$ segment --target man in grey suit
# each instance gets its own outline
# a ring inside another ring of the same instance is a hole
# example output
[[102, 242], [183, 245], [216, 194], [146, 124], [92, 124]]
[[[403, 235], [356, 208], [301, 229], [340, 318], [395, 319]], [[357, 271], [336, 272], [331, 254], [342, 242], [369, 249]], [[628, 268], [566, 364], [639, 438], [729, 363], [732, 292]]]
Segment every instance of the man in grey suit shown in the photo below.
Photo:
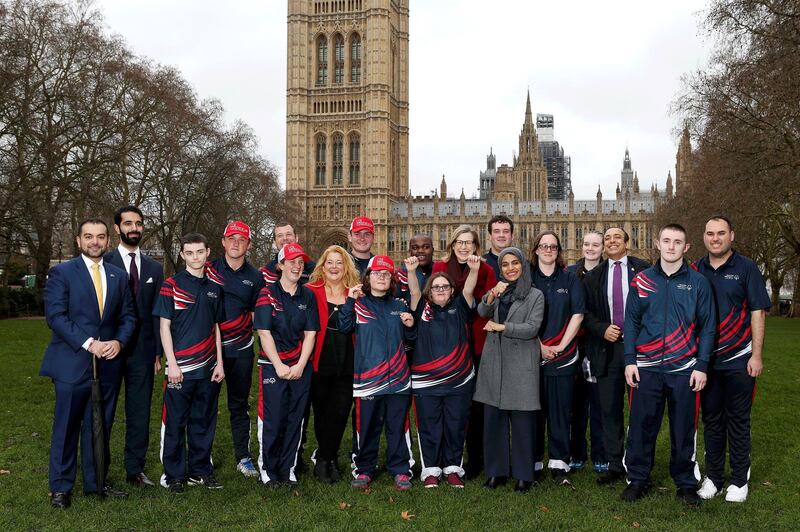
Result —
[[119, 209], [114, 215], [114, 228], [120, 239], [120, 246], [106, 255], [105, 260], [127, 272], [137, 320], [137, 325], [132, 338], [123, 351], [123, 375], [125, 387], [125, 408], [126, 424], [124, 462], [128, 484], [140, 487], [153, 487], [153, 482], [144, 474], [145, 459], [149, 443], [149, 430], [151, 403], [155, 373], [159, 372], [162, 348], [159, 335], [158, 317], [153, 317], [152, 312], [163, 281], [163, 269], [161, 264], [143, 254], [139, 247], [144, 227], [144, 218], [141, 210], [134, 206], [126, 206]]

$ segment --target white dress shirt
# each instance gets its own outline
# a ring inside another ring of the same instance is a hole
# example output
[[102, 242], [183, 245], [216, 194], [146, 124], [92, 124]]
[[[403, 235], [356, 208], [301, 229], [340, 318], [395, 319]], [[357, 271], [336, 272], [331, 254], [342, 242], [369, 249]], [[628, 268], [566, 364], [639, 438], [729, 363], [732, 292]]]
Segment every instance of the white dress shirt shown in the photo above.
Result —
[[130, 265], [132, 259], [128, 253], [135, 253], [135, 257], [137, 269], [141, 278], [141, 255], [139, 247], [138, 247], [132, 252], [120, 245], [118, 248], [118, 251], [122, 259], [126, 271], [130, 276]]
[[[102, 258], [96, 263], [81, 253], [81, 256], [88, 270], [93, 287], [93, 270], [92, 266], [95, 264], [99, 264], [99, 271], [101, 279], [102, 293], [104, 305], [107, 300], [107, 282], [104, 265]], [[83, 348], [87, 350], [94, 339], [93, 337], [89, 337], [82, 345]]]

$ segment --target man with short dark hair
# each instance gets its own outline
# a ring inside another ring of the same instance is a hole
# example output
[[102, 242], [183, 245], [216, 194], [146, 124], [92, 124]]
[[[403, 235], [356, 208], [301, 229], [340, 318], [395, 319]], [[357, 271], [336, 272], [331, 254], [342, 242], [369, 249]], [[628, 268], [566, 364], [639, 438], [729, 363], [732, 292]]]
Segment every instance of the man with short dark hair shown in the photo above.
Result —
[[716, 316], [712, 289], [706, 278], [688, 265], [683, 256], [689, 248], [685, 229], [677, 224], [669, 224], [661, 228], [657, 242], [660, 258], [655, 265], [634, 276], [627, 300], [628, 312], [624, 323], [625, 379], [631, 388], [629, 426], [625, 462], [629, 484], [621, 494], [623, 500], [633, 502], [646, 495], [650, 487], [650, 477], [655, 455], [655, 446], [667, 403], [671, 448], [670, 473], [677, 486], [677, 497], [691, 507], [699, 505], [701, 500], [697, 493], [699, 477], [695, 460], [699, 393], [704, 388], [716, 333]]
[[512, 220], [506, 215], [496, 215], [490, 219], [487, 225], [487, 229], [490, 245], [489, 249], [483, 257], [487, 263], [494, 269], [496, 277], [500, 279], [500, 271], [498, 261], [498, 256], [501, 251], [511, 245], [513, 238], [514, 225]]
[[631, 281], [637, 273], [649, 267], [647, 261], [628, 255], [627, 244], [629, 237], [621, 227], [610, 227], [603, 233], [603, 246], [607, 259], [586, 273], [583, 281], [586, 291], [587, 311], [583, 323], [587, 331], [585, 343], [591, 373], [597, 380], [597, 392], [600, 409], [604, 451], [609, 467], [597, 480], [600, 485], [612, 484], [625, 478], [625, 470], [622, 462], [624, 453], [624, 396], [625, 392], [623, 328], [627, 311], [626, 298]]
[[[108, 227], [102, 219], [87, 219], [79, 225], [75, 241], [81, 252], [79, 256], [50, 269], [44, 291], [45, 318], [52, 332], [52, 340], [46, 349], [39, 375], [52, 378], [55, 388], [55, 403], [49, 465], [50, 506], [66, 510], [71, 504], [71, 493], [76, 477], [78, 443], [80, 438], [84, 493], [123, 498], [128, 495], [111, 487], [107, 481], [110, 453], [108, 447], [122, 373], [122, 357], [118, 356], [130, 340], [136, 325], [136, 318], [126, 272], [102, 259], [108, 245]], [[95, 471], [92, 428], [91, 381], [95, 362], [100, 383], [106, 450], [105, 471]]]
[[[297, 237], [293, 227], [289, 222], [277, 221], [273, 230], [274, 245], [276, 250], [274, 258], [260, 269], [265, 284], [274, 284], [280, 277], [280, 272], [278, 268], [278, 262], [277, 258], [280, 251], [286, 244], [298, 243]], [[308, 280], [316, 265], [314, 261], [309, 261], [305, 264], [300, 281], [301, 285], [305, 284]]]
[[748, 495], [751, 443], [750, 418], [756, 379], [763, 370], [762, 356], [765, 328], [765, 314], [771, 305], [761, 273], [754, 262], [732, 249], [735, 236], [730, 220], [723, 216], [713, 216], [706, 222], [704, 236], [707, 255], [693, 264], [708, 280], [714, 290], [718, 328], [712, 368], [708, 375], [708, 383], [701, 396], [704, 431], [706, 476], [698, 493], [702, 499], [710, 499], [723, 492], [726, 443], [729, 451], [731, 478], [726, 495], [727, 502], [745, 502]]
[[262, 274], [245, 259], [252, 242], [250, 226], [242, 221], [232, 221], [226, 225], [222, 240], [225, 255], [208, 264], [206, 272], [208, 278], [220, 286], [224, 295], [225, 320], [220, 325], [223, 349], [223, 361], [233, 444], [237, 470], [246, 477], [259, 478], [259, 473], [253, 463], [249, 447], [251, 426], [249, 411], [249, 398], [252, 380], [254, 352], [253, 325], [253, 314], [260, 290], [265, 284]]
[[114, 216], [114, 228], [121, 241], [117, 249], [106, 254], [104, 258], [107, 262], [125, 270], [128, 274], [129, 285], [137, 318], [137, 324], [132, 337], [122, 353], [124, 364], [123, 376], [125, 387], [125, 433], [124, 464], [126, 471], [126, 479], [129, 484], [140, 487], [151, 487], [155, 484], [147, 477], [144, 471], [149, 442], [150, 426], [150, 416], [155, 374], [160, 371], [162, 349], [159, 333], [159, 321], [152, 314], [163, 280], [163, 266], [144, 254], [139, 247], [144, 231], [144, 216], [139, 208], [129, 205], [118, 209]]
[[[418, 266], [415, 270], [417, 279], [420, 287], [424, 287], [427, 280], [431, 273], [433, 266], [433, 259], [434, 249], [432, 240], [430, 235], [416, 234], [409, 240], [408, 257], [416, 257], [418, 260]], [[410, 295], [408, 283], [408, 273], [404, 263], [398, 271], [396, 275], [398, 283], [397, 295], [405, 299], [407, 303], [410, 303]]]
[[209, 251], [208, 241], [203, 234], [190, 233], [181, 237], [181, 257], [187, 267], [164, 282], [153, 314], [160, 317], [161, 338], [167, 362], [167, 382], [165, 386], [162, 423], [161, 458], [164, 469], [160, 484], [174, 494], [183, 493], [185, 485], [218, 489], [222, 488], [213, 475], [211, 451], [216, 429], [220, 383], [225, 377], [219, 324], [224, 321], [223, 293], [220, 287], [209, 280], [206, 274], [206, 263]]

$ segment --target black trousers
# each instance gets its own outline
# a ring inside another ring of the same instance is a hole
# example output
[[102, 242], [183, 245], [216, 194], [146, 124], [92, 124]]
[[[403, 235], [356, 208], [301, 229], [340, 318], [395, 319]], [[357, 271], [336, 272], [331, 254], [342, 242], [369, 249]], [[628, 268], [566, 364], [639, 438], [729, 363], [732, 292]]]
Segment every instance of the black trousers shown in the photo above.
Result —
[[747, 484], [750, 474], [751, 429], [750, 418], [755, 389], [756, 379], [748, 374], [746, 368], [737, 370], [714, 370], [709, 372], [707, 385], [701, 394], [702, 416], [704, 427], [705, 457], [706, 475], [719, 487], [723, 486], [726, 443], [729, 450], [731, 473], [731, 484], [740, 488]]
[[501, 410], [493, 406], [485, 405], [484, 414], [484, 431], [485, 469], [487, 477], [506, 477], [511, 476], [517, 480], [533, 481], [534, 475], [534, 463], [532, 458], [535, 453], [535, 437], [537, 421], [537, 412], [531, 411], [517, 411]]
[[[478, 474], [484, 463], [484, 404], [473, 400], [470, 405], [469, 416], [466, 434], [466, 448], [468, 461], [467, 465], [469, 469], [468, 474]], [[473, 362], [476, 376], [478, 374], [481, 356], [473, 356]]]
[[626, 384], [624, 373], [624, 344], [616, 341], [613, 345], [613, 356], [605, 375], [597, 377], [598, 400], [602, 422], [603, 446], [606, 458], [609, 464], [609, 471], [620, 472], [625, 471], [622, 461], [624, 454], [624, 407]]
[[386, 469], [392, 476], [401, 475], [410, 475], [414, 462], [411, 452], [411, 444], [408, 423], [408, 413], [411, 396], [403, 394], [389, 394], [355, 398], [357, 452], [354, 457], [354, 476], [362, 474], [374, 477], [378, 462], [381, 431], [385, 432], [386, 440]]
[[422, 469], [420, 478], [424, 481], [428, 476], [438, 477], [443, 473], [447, 475], [454, 472], [463, 477], [463, 455], [466, 429], [472, 393], [459, 393], [448, 395], [415, 395], [413, 401]]
[[696, 489], [700, 479], [695, 460], [696, 446], [696, 435], [700, 401], [699, 393], [693, 391], [689, 385], [690, 375], [678, 375], [645, 370], [639, 368], [639, 386], [631, 391], [630, 419], [625, 459], [629, 482], [633, 484], [645, 484], [649, 481], [654, 462], [657, 438], [662, 424], [665, 405], [668, 411], [671, 449], [669, 468], [671, 476], [678, 488]]
[[126, 429], [125, 433], [124, 464], [127, 475], [132, 476], [144, 471], [146, 454], [149, 446], [150, 424], [150, 418], [154, 381], [154, 360], [146, 360], [140, 356], [132, 356], [125, 360], [124, 376], [125, 414]]
[[600, 412], [598, 384], [587, 382], [582, 373], [575, 377], [573, 392], [573, 401], [571, 427], [571, 460], [586, 462], [589, 456], [587, 446], [586, 431], [588, 426], [590, 431], [591, 453], [591, 460], [593, 464], [606, 463], [603, 441], [602, 416]]
[[314, 414], [314, 430], [318, 445], [315, 455], [315, 459], [319, 460], [336, 462], [341, 443], [353, 402], [353, 375], [337, 376], [322, 376], [315, 372], [312, 376], [311, 392]]
[[546, 423], [547, 440], [548, 468], [567, 470], [570, 458], [570, 426], [572, 415], [572, 408], [573, 388], [575, 379], [575, 375], [557, 376], [543, 375], [542, 380], [542, 413], [545, 423], [538, 422], [536, 428], [536, 447], [535, 462], [543, 462], [544, 452], [545, 428]]
[[227, 391], [227, 403], [230, 416], [230, 422], [236, 463], [245, 458], [252, 458], [249, 449], [251, 425], [249, 413], [249, 396], [252, 382], [253, 364], [253, 356], [238, 358], [224, 358], [223, 361]]

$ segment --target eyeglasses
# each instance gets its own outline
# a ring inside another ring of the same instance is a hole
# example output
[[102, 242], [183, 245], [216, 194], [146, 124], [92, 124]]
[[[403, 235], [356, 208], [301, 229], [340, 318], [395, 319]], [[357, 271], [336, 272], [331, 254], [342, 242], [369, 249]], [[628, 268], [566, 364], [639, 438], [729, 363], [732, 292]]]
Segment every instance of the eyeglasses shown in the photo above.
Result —
[[391, 278], [391, 273], [387, 271], [372, 271], [371, 270], [370, 275], [378, 279], [387, 279]]
[[556, 244], [539, 244], [537, 248], [542, 251], [557, 251], [559, 246]]
[[475, 241], [469, 240], [470, 241], [465, 240], [456, 240], [454, 244], [457, 246], [462, 247], [469, 246], [475, 243], [473, 242]]
[[432, 285], [431, 287], [431, 291], [436, 292], [445, 292], [451, 289], [451, 285], [447, 284], [448, 285]]

